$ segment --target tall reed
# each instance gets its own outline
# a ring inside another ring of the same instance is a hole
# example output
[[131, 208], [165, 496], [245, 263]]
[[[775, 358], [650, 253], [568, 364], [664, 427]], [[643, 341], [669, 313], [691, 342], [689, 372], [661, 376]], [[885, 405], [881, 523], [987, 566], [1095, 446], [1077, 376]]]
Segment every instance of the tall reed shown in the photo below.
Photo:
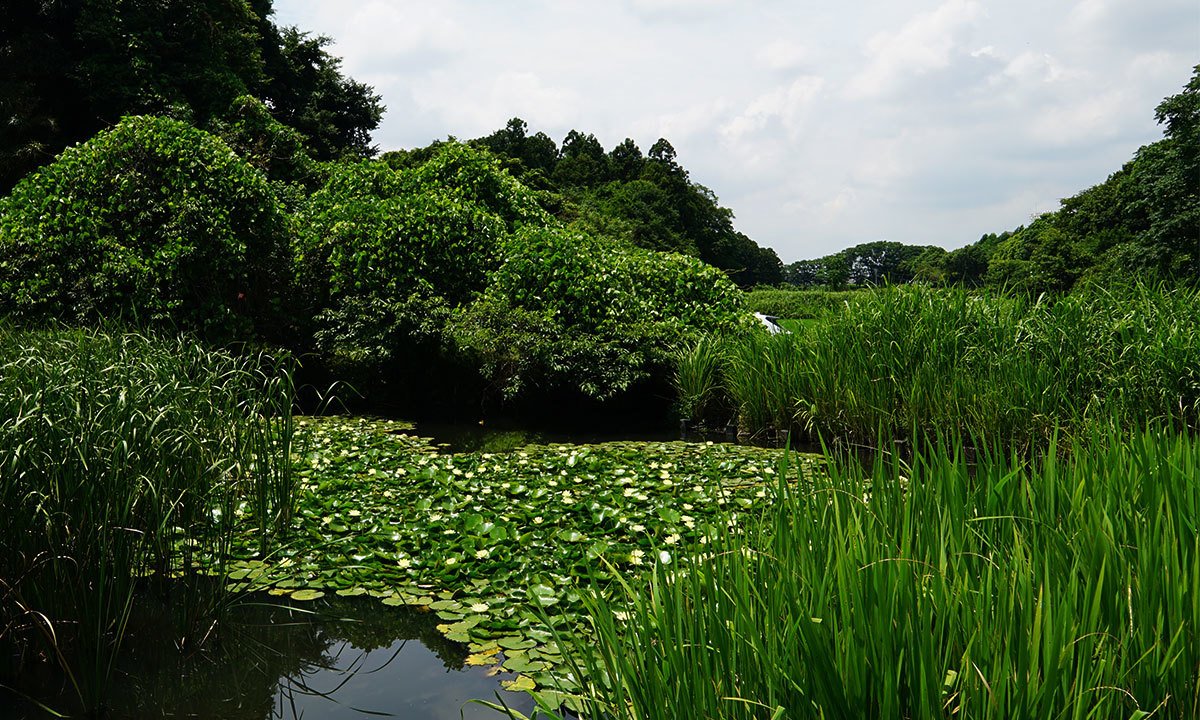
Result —
[[1124, 435], [1107, 428], [1033, 461], [994, 450], [970, 467], [952, 443], [932, 442], [908, 462], [879, 455], [871, 469], [842, 459], [793, 487], [782, 484], [764, 522], [746, 537], [723, 536], [708, 553], [683, 564], [661, 566], [649, 588], [628, 588], [634, 611], [623, 615], [596, 594], [589, 603], [596, 643], [576, 639], [577, 675], [585, 681], [577, 701], [587, 718], [637, 719], [896, 718], [910, 719], [1187, 718], [1200, 716], [1200, 443], [1188, 435], [1155, 429]]
[[1056, 427], [1068, 433], [1083, 432], [1092, 422], [1113, 422], [1130, 428], [1156, 419], [1195, 426], [1200, 416], [1200, 294], [1193, 290], [1137, 286], [1113, 291], [1095, 289], [1058, 299], [981, 296], [963, 291], [912, 287], [886, 288], [867, 293], [799, 334], [787, 336], [753, 336], [729, 341], [722, 366], [724, 397], [714, 398], [736, 407], [746, 430], [755, 431], [766, 425], [871, 441], [880, 426], [901, 437], [914, 428], [921, 434], [952, 431], [1003, 437], [1016, 444], [1043, 444]]
[[102, 705], [113, 659], [125, 634], [135, 596], [151, 587], [165, 592], [171, 579], [179, 634], [187, 642], [200, 638], [221, 596], [221, 586], [193, 572], [193, 560], [221, 561], [228, 549], [235, 515], [249, 513], [266, 536], [283, 531], [290, 518], [294, 480], [290, 475], [291, 389], [289, 369], [264, 357], [248, 358], [203, 348], [192, 341], [68, 329], [25, 331], [0, 324], [0, 505], [4, 510], [0, 534], [0, 639], [8, 651], [0, 668], [1, 684], [41, 657], [56, 658], [85, 707]]

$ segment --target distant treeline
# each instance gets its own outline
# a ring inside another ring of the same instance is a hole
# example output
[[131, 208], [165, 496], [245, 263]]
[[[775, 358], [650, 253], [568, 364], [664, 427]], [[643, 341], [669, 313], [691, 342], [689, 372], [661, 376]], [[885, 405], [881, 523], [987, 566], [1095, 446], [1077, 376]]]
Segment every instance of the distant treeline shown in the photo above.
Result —
[[[571, 229], [634, 247], [690, 255], [723, 270], [742, 288], [784, 282], [782, 264], [774, 250], [760, 246], [732, 226], [733, 211], [719, 205], [717, 196], [709, 189], [691, 180], [688, 172], [676, 160], [676, 151], [668, 140], [659, 138], [645, 154], [632, 139], [627, 138], [607, 153], [594, 135], [571, 129], [560, 146], [544, 132], [530, 133], [525, 121], [513, 117], [504, 128], [468, 143], [491, 152], [504, 160], [504, 167], [527, 187], [536, 190], [540, 204]], [[387, 153], [381, 158], [398, 168], [411, 167], [429, 159], [443, 142], [437, 142], [425, 148]]]
[[862, 244], [819, 259], [798, 261], [784, 267], [784, 282], [798, 287], [823, 286], [838, 288], [853, 285], [914, 282], [1002, 287], [1019, 292], [1068, 292], [1081, 280], [1109, 281], [1135, 278], [1193, 283], [1200, 279], [1200, 69], [1198, 65], [1182, 92], [1165, 99], [1156, 109], [1156, 118], [1164, 127], [1164, 139], [1138, 149], [1133, 158], [1104, 182], [1061, 201], [1061, 207], [1011, 231], [984, 235], [975, 243], [951, 252], [937, 246], [915, 246], [883, 241]]

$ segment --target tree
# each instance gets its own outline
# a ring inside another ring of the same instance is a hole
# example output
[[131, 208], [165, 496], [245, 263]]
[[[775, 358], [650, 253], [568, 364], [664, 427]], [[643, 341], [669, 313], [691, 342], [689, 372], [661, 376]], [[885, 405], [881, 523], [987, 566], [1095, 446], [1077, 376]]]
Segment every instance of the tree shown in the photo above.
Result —
[[645, 159], [635, 142], [627, 137], [623, 142], [615, 147], [609, 154], [609, 166], [612, 179], [627, 182], [638, 178], [645, 164]]
[[1167, 98], [1156, 108], [1156, 120], [1165, 126], [1166, 140], [1138, 150], [1135, 167], [1142, 190], [1142, 205], [1149, 217], [1149, 226], [1141, 240], [1149, 259], [1163, 275], [1184, 278], [1191, 282], [1200, 281], [1200, 65], [1196, 65], [1190, 80], [1182, 92]]
[[266, 80], [260, 91], [276, 118], [305, 134], [315, 158], [322, 160], [374, 157], [378, 149], [371, 144], [370, 132], [377, 128], [385, 109], [371, 87], [343, 76], [340, 70], [341, 61], [323, 49], [332, 41], [328, 37], [311, 35], [292, 27], [279, 29], [271, 25], [264, 37], [264, 51]]
[[608, 159], [601, 145], [594, 135], [581, 133], [572, 129], [564, 139], [560, 149], [558, 161], [553, 172], [553, 179], [560, 185], [583, 187], [593, 187], [603, 182], [608, 173], [607, 163]]
[[5, 23], [0, 23], [0, 192], [5, 192], [31, 169], [51, 161], [64, 147], [87, 139], [130, 114], [166, 115], [202, 128], [226, 114], [235, 99], [249, 95], [265, 101], [277, 119], [303, 133], [317, 159], [371, 155], [369, 134], [377, 125], [383, 109], [371, 88], [341, 76], [338, 60], [325, 53], [326, 38], [312, 38], [292, 28], [280, 30], [270, 22], [271, 4], [268, 0], [45, 0], [38, 2], [5, 2], [0, 8]]

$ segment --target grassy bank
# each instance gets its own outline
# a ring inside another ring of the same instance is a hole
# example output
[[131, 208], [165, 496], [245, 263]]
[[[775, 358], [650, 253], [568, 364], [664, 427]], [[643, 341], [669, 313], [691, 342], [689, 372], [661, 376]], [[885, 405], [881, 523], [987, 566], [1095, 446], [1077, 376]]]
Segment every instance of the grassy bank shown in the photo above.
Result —
[[797, 334], [769, 336], [760, 333], [720, 342], [718, 349], [711, 340], [691, 346], [679, 355], [678, 382], [684, 413], [736, 413], [742, 428], [754, 432], [770, 426], [873, 441], [880, 427], [893, 434], [952, 432], [1002, 438], [1017, 443], [1044, 442], [1056, 427], [1073, 434], [1098, 421], [1131, 427], [1156, 419], [1195, 426], [1200, 405], [1200, 295], [1196, 291], [1140, 287], [1114, 291], [1096, 290], [1055, 299], [1003, 298], [917, 287], [899, 287], [869, 292]]
[[908, 463], [880, 456], [872, 469], [840, 461], [829, 473], [806, 474], [794, 490], [783, 484], [762, 523], [748, 538], [727, 537], [674, 572], [658, 572], [651, 588], [632, 588], [619, 607], [593, 598], [588, 605], [599, 646], [582, 643], [585, 717], [614, 719], [735, 718], [1184, 718], [1200, 712], [1200, 444], [1188, 436], [1153, 430], [1127, 435], [1100, 431], [1063, 449], [1033, 463], [997, 452], [970, 468], [953, 444], [932, 444]]
[[290, 524], [293, 486], [289, 457], [291, 432], [291, 388], [287, 372], [273, 363], [208, 350], [190, 341], [78, 330], [27, 331], [0, 325], [0, 506], [5, 510], [0, 537], [0, 639], [6, 651], [0, 662], [0, 684], [38, 670], [38, 665], [58, 665], [86, 709], [101, 707], [135, 597], [149, 588], [164, 592], [171, 579], [177, 635], [185, 645], [201, 639], [222, 596], [223, 588], [192, 571], [196, 560], [219, 566], [229, 547], [233, 517], [251, 516], [260, 545]]
[[864, 296], [866, 292], [861, 290], [847, 291], [819, 290], [795, 290], [764, 288], [757, 288], [746, 293], [746, 307], [748, 311], [789, 319], [818, 319], [834, 312]]

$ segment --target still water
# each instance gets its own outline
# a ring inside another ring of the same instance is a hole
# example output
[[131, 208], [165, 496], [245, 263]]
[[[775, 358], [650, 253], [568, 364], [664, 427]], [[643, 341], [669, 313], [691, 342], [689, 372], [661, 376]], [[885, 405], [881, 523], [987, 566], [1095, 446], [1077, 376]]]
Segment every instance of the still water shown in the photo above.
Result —
[[[449, 641], [436, 630], [437, 615], [404, 608], [391, 608], [367, 598], [321, 600], [287, 605], [270, 596], [258, 596], [233, 608], [219, 635], [194, 654], [179, 653], [170, 638], [154, 632], [155, 622], [148, 622], [129, 638], [113, 675], [105, 718], [179, 718], [249, 720], [309, 718], [362, 720], [380, 717], [432, 720], [504, 720], [505, 714], [467, 702], [475, 698], [495, 702], [497, 692], [508, 706], [529, 715], [533, 704], [529, 695], [502, 690], [501, 681], [514, 678], [513, 674], [464, 665], [467, 646]], [[66, 678], [43, 678], [23, 690], [57, 713], [82, 717]], [[57, 716], [0, 688], [0, 718], [48, 718]]]

